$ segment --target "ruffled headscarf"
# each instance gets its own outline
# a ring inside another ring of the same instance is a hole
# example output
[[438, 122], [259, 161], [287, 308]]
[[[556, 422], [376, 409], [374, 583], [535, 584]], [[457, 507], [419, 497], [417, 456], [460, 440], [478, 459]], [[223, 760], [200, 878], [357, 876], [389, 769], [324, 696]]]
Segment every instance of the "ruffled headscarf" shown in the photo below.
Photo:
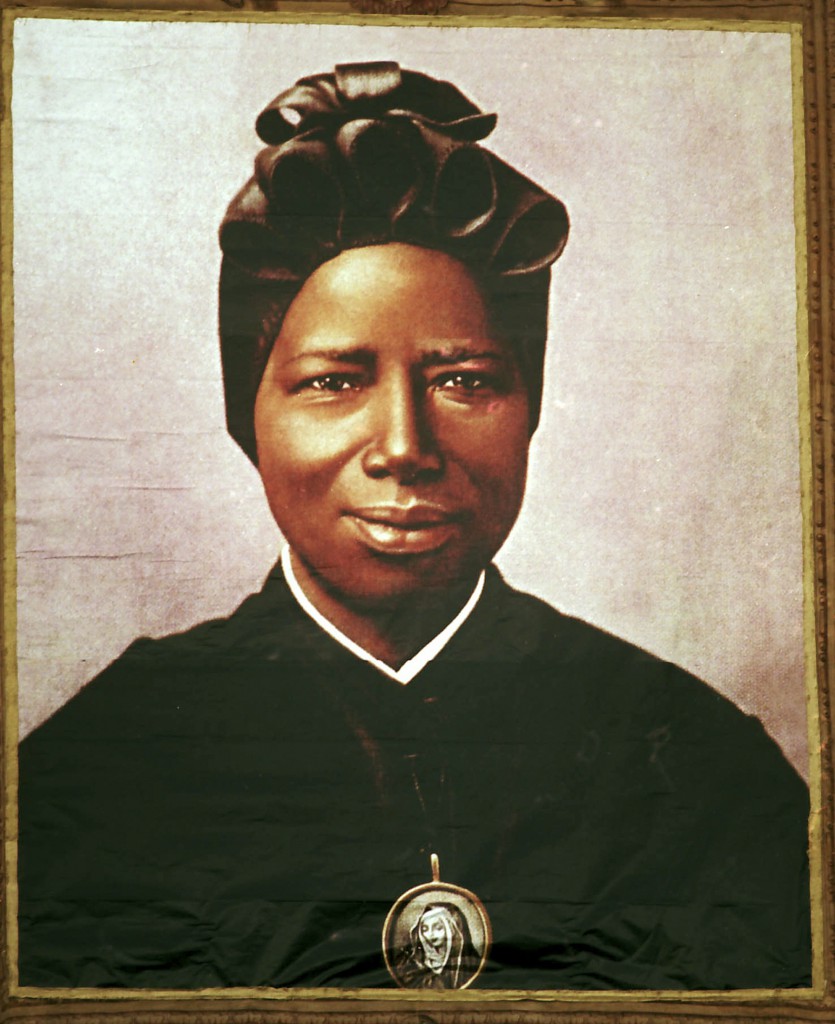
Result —
[[496, 325], [518, 348], [520, 363], [530, 396], [532, 430], [539, 417], [550, 267], [563, 250], [569, 231], [565, 205], [477, 143], [495, 128], [496, 114], [485, 114], [451, 84], [400, 67], [394, 62], [336, 66], [335, 72], [304, 78], [274, 99], [256, 120], [256, 131], [266, 146], [256, 157], [254, 174], [232, 201], [221, 226], [220, 330], [228, 431], [255, 463], [253, 411], [258, 386], [286, 310], [312, 271], [346, 249], [402, 241], [447, 253], [468, 265], [483, 287]]

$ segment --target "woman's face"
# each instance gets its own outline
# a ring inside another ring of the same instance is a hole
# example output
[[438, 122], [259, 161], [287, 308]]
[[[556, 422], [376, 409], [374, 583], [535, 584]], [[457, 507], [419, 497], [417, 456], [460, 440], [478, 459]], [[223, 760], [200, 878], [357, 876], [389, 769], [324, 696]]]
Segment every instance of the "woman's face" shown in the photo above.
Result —
[[437, 954], [443, 952], [448, 942], [448, 930], [443, 919], [438, 914], [433, 915], [426, 915], [422, 920], [420, 926], [420, 937], [425, 950], [428, 946]]
[[309, 278], [289, 308], [262, 379], [255, 406], [255, 426], [260, 473], [274, 518], [301, 563], [336, 597], [353, 604], [371, 606], [426, 590], [472, 581], [502, 545], [517, 516], [524, 492], [528, 445], [528, 401], [512, 349], [492, 335], [482, 294], [464, 265], [444, 254], [401, 243], [346, 251], [321, 267]]

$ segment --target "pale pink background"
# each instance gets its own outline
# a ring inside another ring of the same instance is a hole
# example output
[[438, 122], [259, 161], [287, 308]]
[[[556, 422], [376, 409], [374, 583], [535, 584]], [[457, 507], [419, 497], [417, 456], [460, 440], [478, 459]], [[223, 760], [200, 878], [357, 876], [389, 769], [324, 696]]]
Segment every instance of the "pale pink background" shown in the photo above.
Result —
[[16, 22], [13, 84], [19, 664], [21, 730], [32, 728], [140, 634], [159, 635], [227, 611], [261, 582], [280, 546], [255, 473], [225, 434], [216, 332], [217, 228], [227, 202], [251, 172], [255, 114], [295, 78], [349, 60], [388, 59], [450, 79], [499, 119], [493, 149], [565, 199], [573, 231], [555, 276], [546, 396], [525, 509], [499, 561], [512, 582], [692, 670], [762, 719], [802, 772], [806, 770], [790, 67], [790, 37], [779, 33], [648, 30], [423, 28], [20, 20]]

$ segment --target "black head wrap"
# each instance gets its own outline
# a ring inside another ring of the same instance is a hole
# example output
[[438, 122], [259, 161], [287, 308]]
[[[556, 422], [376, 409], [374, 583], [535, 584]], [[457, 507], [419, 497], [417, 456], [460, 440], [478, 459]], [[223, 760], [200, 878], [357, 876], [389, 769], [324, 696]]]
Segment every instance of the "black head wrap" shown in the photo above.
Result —
[[402, 241], [448, 253], [469, 267], [481, 284], [497, 331], [515, 344], [530, 397], [532, 431], [539, 418], [551, 264], [561, 254], [568, 235], [568, 217], [563, 204], [477, 143], [494, 129], [497, 115], [483, 113], [453, 85], [387, 62], [337, 66], [334, 73], [305, 77], [275, 99], [258, 117], [255, 130], [266, 145], [256, 156], [254, 175], [230, 203], [219, 233], [223, 257], [220, 281], [220, 332], [228, 430], [255, 463], [254, 402], [263, 371], [287, 309], [310, 273], [345, 249]]

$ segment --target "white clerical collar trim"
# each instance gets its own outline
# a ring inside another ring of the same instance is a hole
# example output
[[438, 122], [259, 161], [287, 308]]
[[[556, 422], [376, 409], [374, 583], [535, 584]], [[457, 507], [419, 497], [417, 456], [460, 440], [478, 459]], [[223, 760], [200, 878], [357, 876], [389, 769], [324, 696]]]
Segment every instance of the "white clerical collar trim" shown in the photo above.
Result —
[[331, 637], [357, 657], [369, 663], [380, 672], [403, 685], [407, 684], [419, 674], [425, 666], [439, 654], [467, 619], [477, 604], [484, 587], [485, 575], [483, 570], [472, 594], [461, 610], [450, 623], [417, 653], [396, 670], [375, 657], [349, 638], [319, 612], [303, 592], [293, 570], [289, 546], [285, 546], [281, 553], [281, 565], [288, 585], [294, 597], [303, 610]]

